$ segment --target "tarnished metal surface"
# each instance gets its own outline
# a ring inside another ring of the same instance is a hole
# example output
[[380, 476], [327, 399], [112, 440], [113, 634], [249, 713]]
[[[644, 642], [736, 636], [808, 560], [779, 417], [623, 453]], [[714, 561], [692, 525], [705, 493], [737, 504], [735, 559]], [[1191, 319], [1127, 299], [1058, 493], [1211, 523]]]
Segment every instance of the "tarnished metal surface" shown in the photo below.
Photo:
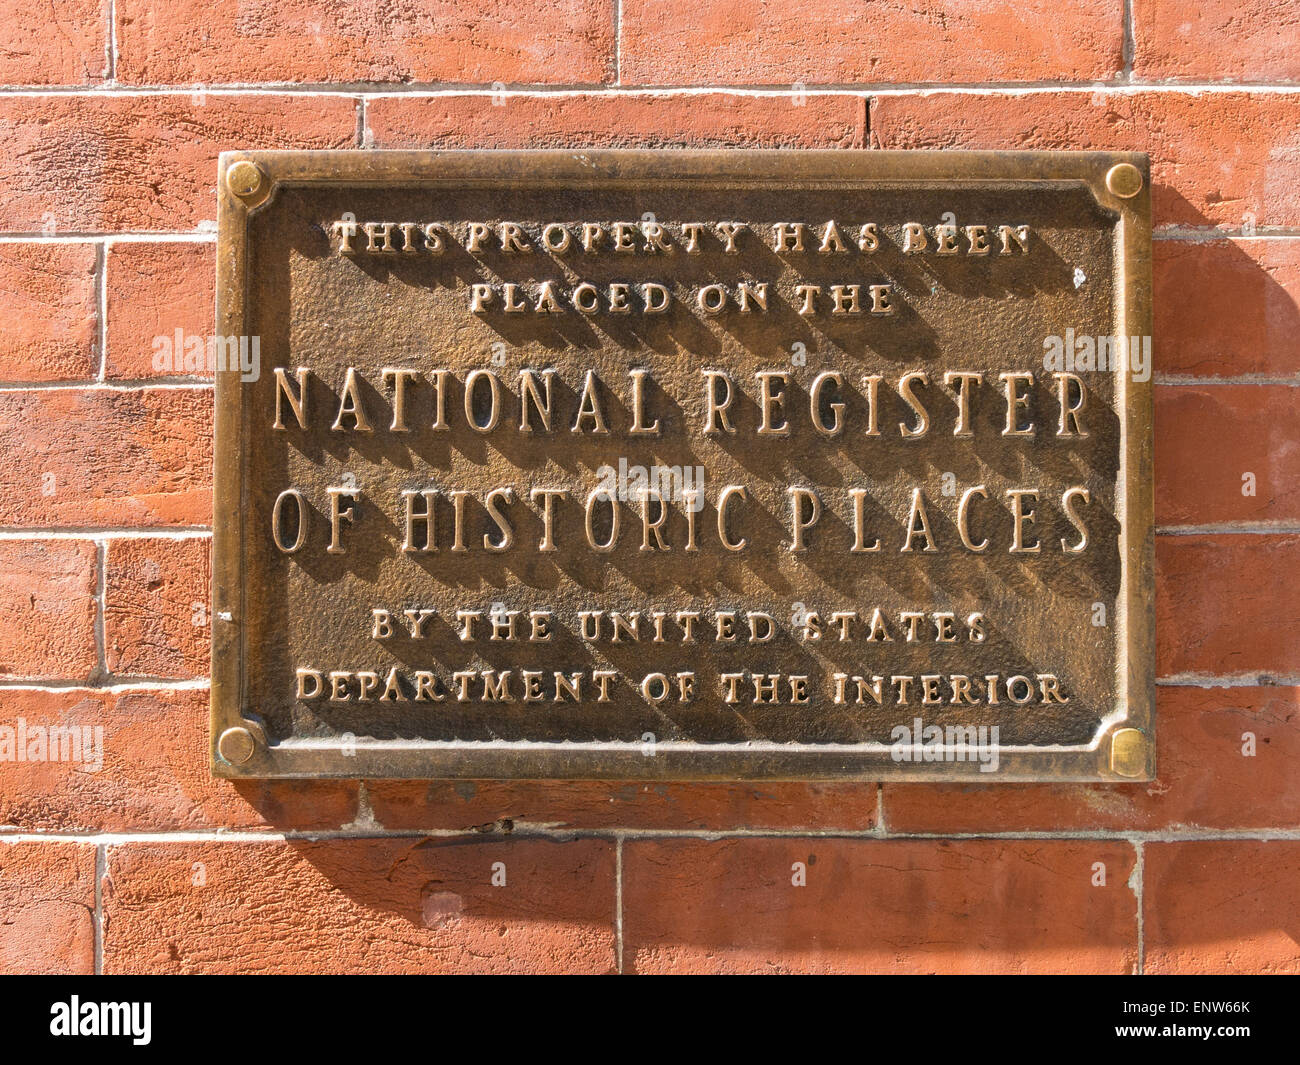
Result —
[[217, 333], [257, 339], [258, 367], [218, 371], [212, 747], [214, 772], [225, 776], [1048, 779], [1147, 780], [1154, 773], [1150, 361], [1150, 212], [1146, 157], [1123, 153], [599, 152], [247, 152], [222, 156]]

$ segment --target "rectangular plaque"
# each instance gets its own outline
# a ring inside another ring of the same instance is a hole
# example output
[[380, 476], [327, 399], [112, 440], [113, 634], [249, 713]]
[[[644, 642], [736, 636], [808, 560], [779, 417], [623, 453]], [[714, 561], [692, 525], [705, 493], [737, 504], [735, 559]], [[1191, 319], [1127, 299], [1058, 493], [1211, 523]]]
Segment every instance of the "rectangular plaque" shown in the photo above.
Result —
[[585, 777], [687, 779], [1149, 780], [1154, 772], [1149, 180], [1146, 156], [1130, 153], [782, 151], [229, 152], [220, 159], [212, 770], [229, 777]]

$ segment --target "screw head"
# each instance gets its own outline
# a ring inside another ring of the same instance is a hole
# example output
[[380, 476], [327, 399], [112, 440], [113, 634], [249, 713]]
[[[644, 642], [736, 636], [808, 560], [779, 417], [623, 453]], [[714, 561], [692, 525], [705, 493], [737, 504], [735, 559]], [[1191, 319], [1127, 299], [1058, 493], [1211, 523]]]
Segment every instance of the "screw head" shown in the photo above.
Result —
[[1129, 163], [1122, 163], [1114, 165], [1107, 173], [1105, 180], [1106, 186], [1111, 193], [1121, 198], [1131, 198], [1141, 191], [1143, 184], [1143, 175], [1137, 167]]
[[263, 170], [255, 163], [245, 160], [241, 160], [232, 164], [226, 171], [226, 184], [234, 195], [247, 199], [257, 195], [264, 187], [266, 176]]
[[225, 730], [218, 739], [217, 748], [219, 756], [231, 765], [238, 765], [247, 762], [256, 751], [256, 741], [251, 732], [243, 727], [237, 726]]
[[1133, 728], [1120, 728], [1113, 733], [1111, 747], [1111, 770], [1117, 775], [1130, 778], [1140, 778], [1146, 770], [1147, 756], [1147, 744], [1145, 735], [1141, 730]]

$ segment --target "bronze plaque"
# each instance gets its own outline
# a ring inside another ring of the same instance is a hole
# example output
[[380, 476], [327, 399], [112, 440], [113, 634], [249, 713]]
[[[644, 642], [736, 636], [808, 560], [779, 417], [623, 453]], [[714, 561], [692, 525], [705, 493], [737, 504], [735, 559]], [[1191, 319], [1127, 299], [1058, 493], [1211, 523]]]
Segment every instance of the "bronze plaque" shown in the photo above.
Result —
[[220, 160], [217, 402], [212, 766], [222, 776], [1145, 780], [1154, 773], [1149, 184], [1146, 156], [1130, 153], [762, 151], [387, 152], [229, 152]]

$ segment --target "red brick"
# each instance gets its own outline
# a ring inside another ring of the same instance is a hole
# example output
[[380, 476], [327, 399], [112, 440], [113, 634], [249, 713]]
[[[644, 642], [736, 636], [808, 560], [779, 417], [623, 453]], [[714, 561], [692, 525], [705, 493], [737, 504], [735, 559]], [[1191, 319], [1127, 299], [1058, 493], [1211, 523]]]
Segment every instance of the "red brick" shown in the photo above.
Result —
[[1157, 225], [1290, 226], [1300, 225], [1300, 142], [1294, 132], [1300, 124], [1300, 93], [1209, 92], [1196, 95], [1170, 92], [1040, 92], [1021, 94], [907, 94], [875, 97], [871, 107], [872, 144], [882, 148], [1138, 150], [1151, 153], [1154, 219]]
[[38, 382], [92, 378], [97, 371], [97, 297], [95, 287], [96, 251], [92, 244], [45, 244], [0, 244], [0, 290], [6, 306], [5, 328], [0, 335], [0, 380], [14, 382]]
[[[364, 839], [321, 842], [210, 842], [186, 844], [134, 844], [109, 847], [104, 962], [105, 972], [196, 973], [471, 973], [610, 972], [614, 966], [614, 845], [603, 841], [490, 843], [454, 838], [419, 840]], [[505, 863], [505, 886], [492, 886], [493, 863]]]
[[861, 147], [866, 106], [861, 98], [810, 94], [800, 107], [790, 98], [708, 93], [687, 98], [649, 95], [588, 96], [582, 94], [506, 96], [504, 105], [494, 107], [491, 95], [381, 97], [370, 102], [367, 112], [368, 134], [377, 148], [547, 148], [701, 146], [799, 147]]
[[1231, 376], [1253, 374], [1279, 377], [1300, 375], [1300, 273], [1300, 238], [1273, 238], [1252, 240], [1156, 241], [1153, 246], [1154, 362], [1158, 372], [1202, 376]]
[[1300, 842], [1293, 840], [1227, 840], [1146, 844], [1144, 851], [1145, 972], [1155, 974], [1300, 973], [1300, 954], [1295, 927], [1296, 914], [1300, 909]]
[[[1300, 518], [1300, 400], [1295, 387], [1255, 385], [1158, 387], [1155, 391], [1155, 512], [1158, 525], [1252, 521], [1294, 522]], [[1254, 495], [1243, 495], [1248, 486], [1243, 480], [1245, 473], [1255, 474]]]
[[1132, 17], [1134, 43], [1133, 72], [1138, 78], [1154, 80], [1192, 79], [1255, 82], [1293, 81], [1300, 78], [1300, 52], [1295, 45], [1300, 28], [1300, 4], [1293, 0], [1199, 0], [1193, 5], [1172, 0], [1133, 0]]
[[112, 540], [106, 549], [105, 648], [107, 669], [112, 674], [186, 679], [205, 676], [209, 673], [211, 630], [210, 620], [211, 540], [205, 537], [178, 540], [157, 538]]
[[102, 727], [102, 765], [98, 769], [83, 755], [82, 761], [0, 762], [0, 823], [25, 831], [98, 832], [151, 831], [268, 827], [302, 831], [338, 829], [357, 818], [357, 785], [346, 781], [258, 781], [235, 783], [210, 777], [208, 765], [208, 690], [150, 690], [109, 692], [86, 689], [47, 691], [13, 688], [0, 691], [0, 725], [35, 727]]
[[522, 0], [469, 3], [459, 0], [430, 0], [396, 5], [370, 0], [340, 5], [311, 0], [121, 0], [117, 3], [118, 79], [128, 82], [152, 84], [426, 82], [479, 83], [596, 83], [612, 81], [615, 51], [613, 10], [601, 0]]
[[209, 243], [168, 242], [113, 242], [108, 248], [106, 285], [108, 334], [106, 368], [108, 378], [143, 379], [155, 376], [213, 376], [206, 368], [186, 371], [183, 365], [163, 364], [155, 367], [155, 337], [166, 337], [174, 343], [171, 348], [161, 349], [163, 354], [172, 354], [177, 329], [182, 330], [186, 338], [211, 335], [214, 328], [215, 246]]
[[[710, 973], [990, 973], [1131, 972], [1136, 962], [1136, 898], [1127, 883], [1136, 860], [1131, 846], [1115, 841], [898, 841], [752, 838], [714, 841], [694, 840], [628, 841], [623, 848], [624, 966], [637, 972]], [[792, 886], [793, 863], [805, 863], [807, 887]], [[1105, 863], [1105, 886], [1091, 886], [1095, 862]]]
[[211, 519], [211, 451], [213, 394], [210, 388], [178, 388], [122, 391], [100, 388], [14, 391], [0, 394], [0, 526], [92, 526], [205, 524]]
[[830, 0], [772, 0], [758, 5], [730, 0], [622, 0], [620, 70], [624, 84], [780, 84], [1059, 81], [1110, 79], [1121, 71], [1123, 32], [1120, 7], [1100, 0], [1089, 0], [1064, 6], [1047, 0], [1030, 0], [1011, 9], [988, 0], [948, 0], [939, 12], [932, 6], [885, 3], [847, 5]]
[[[1181, 687], [1159, 687], [1156, 720], [1158, 780], [1141, 784], [1025, 784], [951, 785], [885, 784], [883, 797], [885, 822], [890, 832], [954, 833], [1112, 830], [1116, 831], [1192, 827], [1231, 829], [1270, 828], [1300, 824], [1300, 782], [1293, 768], [1300, 755], [1300, 689], [1289, 687], [1239, 687], [1210, 689]], [[1243, 738], [1247, 732], [1255, 734], [1255, 756], [1243, 756]]]
[[102, 81], [108, 74], [107, 35], [109, 3], [105, 0], [51, 0], [40, 5], [6, 4], [0, 27], [0, 85], [86, 85]]
[[1156, 595], [1157, 675], [1168, 677], [1188, 672], [1221, 675], [1300, 674], [1300, 612], [1296, 611], [1293, 581], [1288, 579], [1300, 566], [1300, 535], [1193, 535], [1158, 537]]
[[91, 974], [94, 970], [94, 896], [96, 848], [89, 844], [57, 842], [11, 842], [0, 840], [0, 941], [0, 971], [8, 975]]
[[0, 135], [8, 147], [0, 161], [0, 178], [7, 192], [0, 206], [0, 229], [32, 232], [41, 228], [43, 216], [51, 215], [59, 231], [190, 230], [216, 215], [215, 186], [219, 151], [240, 148], [347, 148], [355, 145], [356, 103], [348, 97], [277, 95], [206, 95], [199, 104], [187, 92], [173, 95], [89, 95], [9, 96], [0, 98]]
[[632, 828], [719, 830], [754, 828], [868, 830], [874, 826], [877, 804], [876, 785], [869, 783], [829, 784], [780, 782], [760, 784], [742, 782], [653, 783], [585, 781], [375, 781], [367, 785], [375, 819], [388, 830], [468, 830], [473, 828], [536, 825], [565, 829]]
[[0, 678], [40, 677], [68, 679], [88, 679], [97, 666], [95, 630], [97, 565], [94, 542], [65, 540], [0, 541], [0, 666]]

